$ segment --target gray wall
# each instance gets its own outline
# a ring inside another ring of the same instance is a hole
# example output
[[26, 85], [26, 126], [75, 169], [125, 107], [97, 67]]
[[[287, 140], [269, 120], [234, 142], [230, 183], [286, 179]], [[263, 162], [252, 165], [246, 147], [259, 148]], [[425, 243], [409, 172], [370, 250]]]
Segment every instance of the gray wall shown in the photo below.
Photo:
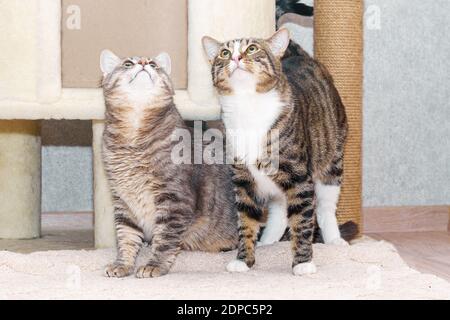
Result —
[[[365, 28], [364, 133], [363, 162], [364, 170], [364, 206], [450, 204], [450, 37], [450, 0], [366, 0], [366, 7], [373, 5], [379, 6], [381, 20], [380, 29]], [[372, 26], [369, 21], [374, 15], [367, 13], [366, 25]]]
[[[450, 0], [366, 0], [367, 15], [365, 34], [364, 125], [363, 168], [364, 205], [369, 206], [450, 204], [450, 20], [448, 16], [450, 9]], [[92, 159], [90, 145], [90, 122], [58, 122], [52, 121], [43, 123], [43, 211], [79, 211], [92, 210]], [[380, 18], [378, 26], [378, 12]]]
[[42, 208], [43, 212], [63, 211], [91, 211], [93, 207], [92, 200], [92, 151], [91, 144], [92, 138], [91, 121], [43, 121], [41, 126], [43, 148], [42, 149]]

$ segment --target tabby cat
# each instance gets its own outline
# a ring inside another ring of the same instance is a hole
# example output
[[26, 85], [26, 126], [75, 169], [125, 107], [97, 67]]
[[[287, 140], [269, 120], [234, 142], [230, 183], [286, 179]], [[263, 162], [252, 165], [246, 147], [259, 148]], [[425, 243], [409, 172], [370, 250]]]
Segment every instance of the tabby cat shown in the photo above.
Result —
[[[316, 268], [312, 261], [312, 245], [316, 215], [318, 224], [321, 229], [324, 242], [334, 244], [347, 244], [341, 237], [335, 214], [343, 171], [343, 149], [347, 131], [347, 126], [345, 110], [331, 77], [323, 65], [313, 59], [298, 46], [290, 49], [288, 56], [282, 59], [290, 42], [289, 31], [281, 29], [268, 39], [237, 39], [222, 43], [209, 37], [202, 38], [204, 50], [211, 63], [213, 83], [217, 90], [222, 110], [222, 117], [227, 131], [232, 130], [237, 131], [238, 142], [248, 146], [256, 143], [261, 149], [259, 153], [251, 153], [246, 149], [238, 148], [236, 140], [229, 139], [230, 146], [237, 161], [233, 166], [236, 201], [239, 217], [239, 245], [237, 259], [228, 264], [227, 269], [231, 272], [244, 272], [254, 265], [256, 241], [260, 226], [267, 218], [267, 224], [260, 241], [263, 245], [279, 241], [288, 225], [293, 249], [293, 274], [298, 275], [314, 273]], [[272, 171], [273, 156], [278, 158], [278, 170]], [[269, 217], [265, 217], [265, 207], [269, 208]], [[272, 150], [274, 145], [278, 146], [277, 153]], [[278, 133], [273, 135], [268, 132]]]
[[238, 242], [237, 219], [230, 168], [222, 165], [209, 165], [175, 164], [170, 157], [174, 146], [180, 142], [171, 138], [174, 129], [187, 129], [186, 125], [175, 107], [173, 99], [174, 92], [169, 77], [171, 66], [169, 55], [163, 53], [153, 59], [145, 57], [132, 57], [121, 59], [106, 50], [101, 53], [100, 64], [104, 76], [102, 83], [106, 107], [106, 119], [103, 140], [103, 160], [113, 197], [116, 233], [117, 237], [117, 260], [105, 269], [106, 277], [124, 277], [134, 272], [137, 255], [144, 242], [149, 242], [152, 256], [147, 264], [138, 268], [135, 274], [140, 278], [161, 276], [167, 273], [174, 262], [180, 249], [216, 252], [235, 248]]

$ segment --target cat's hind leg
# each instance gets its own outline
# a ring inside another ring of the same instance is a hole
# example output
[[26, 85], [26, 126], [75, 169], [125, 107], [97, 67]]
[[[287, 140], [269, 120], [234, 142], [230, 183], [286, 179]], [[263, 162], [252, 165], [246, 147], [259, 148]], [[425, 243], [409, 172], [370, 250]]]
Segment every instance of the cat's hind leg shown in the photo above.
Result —
[[336, 211], [340, 193], [343, 170], [342, 171], [343, 161], [342, 156], [339, 156], [332, 162], [331, 167], [321, 178], [315, 180], [316, 208], [317, 222], [320, 229], [325, 244], [344, 245], [349, 245], [341, 236], [338, 223], [336, 216]]
[[269, 245], [279, 241], [284, 234], [286, 230], [288, 224], [287, 211], [287, 202], [285, 197], [281, 197], [271, 201], [268, 206], [268, 210], [269, 212], [267, 222], [261, 237], [257, 245], [260, 246]]
[[117, 256], [116, 261], [106, 267], [104, 272], [106, 277], [119, 277], [117, 278], [128, 276], [134, 272], [135, 262], [140, 249], [142, 246], [144, 237], [143, 232], [133, 219], [130, 210], [124, 201], [117, 197], [114, 197], [115, 224], [117, 241]]

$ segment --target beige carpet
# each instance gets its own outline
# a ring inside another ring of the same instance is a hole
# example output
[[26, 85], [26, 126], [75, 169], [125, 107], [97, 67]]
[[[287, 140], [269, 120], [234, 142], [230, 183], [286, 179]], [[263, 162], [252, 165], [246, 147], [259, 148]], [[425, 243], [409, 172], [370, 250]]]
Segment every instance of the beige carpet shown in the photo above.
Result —
[[50, 251], [27, 254], [19, 254], [4, 251], [0, 252], [0, 299], [70, 299], [74, 298], [89, 299], [283, 299], [450, 299], [450, 283], [433, 275], [422, 274], [410, 268], [405, 264], [391, 244], [372, 240], [367, 238], [348, 247], [327, 246], [318, 244], [314, 247], [314, 260], [318, 268], [318, 273], [310, 276], [294, 277], [291, 273], [289, 243], [281, 243], [271, 246], [259, 248], [257, 252], [257, 264], [253, 270], [245, 274], [230, 274], [225, 271], [225, 264], [235, 256], [235, 252], [213, 254], [185, 252], [180, 255], [171, 273], [164, 277], [152, 279], [137, 279], [133, 276], [123, 279], [109, 279], [102, 276], [103, 266], [111, 261], [115, 254], [113, 250], [77, 251]]

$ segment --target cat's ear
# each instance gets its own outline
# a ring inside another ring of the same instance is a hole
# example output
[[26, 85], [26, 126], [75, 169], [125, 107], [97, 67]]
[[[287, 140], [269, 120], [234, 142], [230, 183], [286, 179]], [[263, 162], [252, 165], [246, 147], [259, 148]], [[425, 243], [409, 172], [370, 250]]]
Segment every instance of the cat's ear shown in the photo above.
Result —
[[214, 39], [208, 36], [204, 36], [202, 39], [202, 44], [207, 57], [210, 62], [213, 62], [216, 57], [219, 53], [220, 47], [221, 47], [221, 43]]
[[290, 35], [288, 30], [284, 28], [281, 28], [267, 40], [269, 47], [272, 52], [276, 57], [281, 58], [284, 54], [286, 50], [289, 45], [290, 39]]
[[117, 66], [121, 61], [121, 59], [114, 54], [114, 53], [109, 50], [103, 50], [100, 55], [100, 68], [104, 75], [106, 75], [112, 72]]
[[170, 75], [171, 71], [171, 60], [170, 56], [166, 52], [162, 52], [154, 59], [157, 64], [169, 75]]

